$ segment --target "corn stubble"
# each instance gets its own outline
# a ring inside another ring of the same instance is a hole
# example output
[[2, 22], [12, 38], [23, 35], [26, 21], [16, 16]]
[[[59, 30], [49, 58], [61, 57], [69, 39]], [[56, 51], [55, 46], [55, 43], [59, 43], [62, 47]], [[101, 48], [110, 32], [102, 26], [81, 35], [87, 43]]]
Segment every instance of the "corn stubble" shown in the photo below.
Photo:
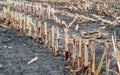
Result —
[[[14, 8], [15, 11], [10, 11], [10, 7], [6, 8], [4, 7], [1, 14], [1, 20], [5, 22], [2, 24], [0, 24], [0, 27], [7, 28], [9, 29], [12, 28], [18, 29], [20, 32], [20, 34], [25, 34], [23, 35], [31, 37], [38, 42], [42, 42], [44, 43], [44, 47], [47, 47], [49, 51], [51, 51], [52, 52], [54, 56], [56, 56], [60, 54], [60, 35], [61, 33], [59, 28], [54, 26], [53, 26], [50, 28], [48, 28], [49, 24], [46, 22], [45, 21], [43, 25], [41, 22], [41, 19], [50, 20], [59, 25], [64, 27], [64, 43], [65, 49], [63, 53], [66, 62], [70, 61], [69, 62], [72, 64], [64, 67], [68, 69], [69, 69], [72, 74], [73, 75], [79, 74], [86, 75], [99, 75], [100, 72], [103, 65], [103, 62], [106, 55], [106, 75], [109, 75], [110, 67], [109, 47], [108, 43], [106, 41], [105, 44], [106, 47], [103, 53], [100, 61], [96, 69], [95, 64], [95, 50], [96, 52], [95, 46], [96, 46], [94, 42], [92, 41], [91, 43], [89, 40], [90, 38], [99, 39], [103, 39], [103, 34], [99, 32], [81, 32], [82, 35], [84, 39], [83, 39], [78, 36], [71, 37], [69, 34], [69, 28], [73, 26], [75, 21], [78, 20], [82, 23], [97, 22], [101, 22], [102, 25], [107, 26], [113, 26], [113, 27], [119, 24], [120, 24], [119, 18], [112, 9], [109, 8], [107, 4], [104, 4], [102, 5], [98, 3], [97, 5], [96, 3], [98, 15], [103, 13], [108, 16], [114, 17], [116, 19], [113, 21], [111, 21], [103, 19], [103, 15], [102, 17], [97, 15], [91, 15], [96, 19], [82, 15], [69, 13], [65, 11], [56, 10], [56, 9], [52, 7], [48, 4], [45, 5], [48, 7], [44, 7], [41, 3], [35, 3], [33, 6], [33, 4], [28, 2], [28, 4], [27, 4], [23, 2], [22, 4], [16, 4], [13, 3], [13, 7], [12, 5], [11, 8]], [[119, 75], [120, 73], [120, 53], [118, 49], [117, 51], [117, 44], [119, 47], [119, 42], [116, 42], [116, 37], [115, 35], [113, 36], [112, 34], [112, 42], [114, 50], [114, 54], [113, 54], [116, 60], [116, 75]], [[92, 10], [92, 4], [88, 1], [87, 1], [83, 3], [80, 0], [80, 5], [77, 7], [73, 6], [73, 8], [69, 7], [71, 6], [67, 6], [65, 7], [71, 10], [75, 10], [77, 9], [81, 11], [79, 12], [88, 12]], [[58, 13], [65, 16], [69, 17], [74, 20], [68, 24], [67, 23], [67, 22], [59, 18], [54, 14]], [[30, 64], [38, 60], [38, 57], [35, 57], [28, 62], [28, 64]], [[30, 15], [36, 16], [38, 18], [33, 21], [32, 19], [33, 18], [29, 16]], [[79, 26], [78, 23], [74, 29], [77, 31], [79, 30]], [[89, 46], [91, 49], [91, 57], [88, 55], [89, 51]], [[21, 5], [23, 5], [24, 8], [19, 8], [21, 9], [16, 8], [17, 5], [21, 7]], [[73, 48], [70, 47], [70, 44], [72, 44]], [[70, 1], [72, 3], [74, 3], [74, 1]], [[7, 6], [7, 2], [6, 4], [2, 4]], [[62, 0], [59, 2], [63, 2]], [[30, 14], [28, 15], [24, 15], [26, 14]], [[69, 3], [69, 0], [67, 0], [68, 1]], [[10, 23], [10, 27], [9, 25]], [[51, 49], [52, 47], [52, 51]]]

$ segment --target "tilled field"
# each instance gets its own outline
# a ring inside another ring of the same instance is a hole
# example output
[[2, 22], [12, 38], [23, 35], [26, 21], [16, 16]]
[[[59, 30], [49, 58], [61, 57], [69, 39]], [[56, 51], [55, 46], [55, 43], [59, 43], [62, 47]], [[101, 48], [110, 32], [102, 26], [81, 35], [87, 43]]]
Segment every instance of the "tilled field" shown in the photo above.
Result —
[[[0, 75], [69, 75], [72, 73], [67, 69], [64, 68], [66, 67], [64, 66], [69, 65], [68, 61], [65, 61], [64, 52], [65, 52], [65, 48], [64, 31], [65, 26], [61, 25], [60, 25], [53, 20], [51, 19], [46, 19], [44, 18], [40, 19], [42, 25], [45, 22], [47, 22], [47, 26], [48, 30], [53, 26], [60, 29], [60, 41], [59, 46], [60, 44], [60, 52], [62, 53], [56, 56], [51, 52], [51, 48], [49, 49], [46, 47], [44, 47], [44, 42], [37, 42], [30, 37], [18, 35], [19, 34], [19, 30], [13, 29], [15, 28], [11, 29], [0, 28]], [[103, 36], [102, 40], [109, 41], [111, 42], [111, 37], [115, 30], [117, 37], [116, 35], [117, 41], [120, 41], [120, 24], [118, 24], [114, 26], [110, 25], [106, 26], [107, 25], [101, 25], [101, 21], [97, 22], [96, 21], [84, 22], [80, 19], [78, 19], [69, 27], [68, 34], [69, 34], [71, 38], [75, 36], [79, 36], [80, 38], [84, 39], [82, 32], [89, 32], [93, 31], [102, 33], [103, 35]], [[55, 16], [59, 19], [66, 22], [67, 25], [73, 21], [76, 15], [75, 14], [83, 15], [94, 19], [96, 20], [97, 19], [93, 16], [91, 15], [95, 14], [98, 15], [94, 8], [94, 10], [90, 12], [86, 12], [84, 13], [74, 9], [75, 8], [66, 8], [72, 5], [65, 3], [43, 2], [43, 6], [46, 7], [48, 7], [45, 5], [49, 4], [50, 6], [56, 10], [58, 10], [56, 14], [55, 12]], [[98, 65], [105, 49], [105, 46], [104, 41], [101, 41], [101, 39], [97, 39], [93, 40], [93, 38], [91, 38], [87, 39], [91, 42], [92, 41], [94, 41], [95, 45], [95, 67], [96, 69]], [[114, 52], [112, 44], [110, 44], [109, 47], [110, 68], [110, 72], [109, 75], [114, 75], [116, 74], [112, 71], [115, 71], [115, 67], [116, 61], [113, 55]], [[104, 59], [103, 65], [99, 75], [105, 75], [106, 71], [106, 60]], [[108, 20], [113, 21], [116, 19], [110, 16], [106, 16], [105, 14], [101, 14], [100, 16], [104, 16], [103, 18]], [[38, 57], [38, 59], [37, 61], [33, 63], [28, 65], [27, 63], [34, 57]], [[40, 18], [33, 14], [26, 13], [25, 15], [30, 15], [30, 16], [34, 21], [37, 17], [38, 20]], [[88, 49], [88, 56], [91, 56], [91, 48], [89, 44]], [[72, 18], [68, 15], [65, 13], [70, 13], [75, 15]], [[79, 25], [78, 29], [76, 32], [75, 28], [78, 24]], [[72, 42], [70, 46], [72, 50]], [[81, 73], [77, 73], [77, 75], [81, 75]], [[15, 10], [16, 11], [15, 9], [11, 9], [11, 10]], [[73, 5], [75, 6], [77, 6], [78, 5]], [[49, 31], [46, 32], [50, 33]], [[3, 23], [2, 20], [1, 23]], [[44, 16], [46, 15], [45, 13]], [[90, 62], [90, 57], [89, 60]]]
[[[63, 70], [64, 62], [63, 56], [59, 55], [61, 56], [54, 57], [51, 53], [49, 53], [47, 48], [44, 48], [42, 43], [37, 43], [30, 38], [29, 37], [19, 36], [17, 35], [17, 31], [15, 30], [9, 30], [0, 28], [0, 75], [61, 75], [63, 74]], [[32, 58], [36, 57], [37, 55], [38, 59], [35, 63], [29, 65], [26, 63], [32, 59]]]

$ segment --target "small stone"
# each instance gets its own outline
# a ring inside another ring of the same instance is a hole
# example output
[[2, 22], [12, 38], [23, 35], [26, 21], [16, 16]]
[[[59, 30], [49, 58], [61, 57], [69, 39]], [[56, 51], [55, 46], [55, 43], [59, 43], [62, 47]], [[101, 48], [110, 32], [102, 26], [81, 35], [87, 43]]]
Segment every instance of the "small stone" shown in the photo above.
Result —
[[13, 47], [8, 47], [10, 49]]
[[0, 68], [4, 65], [0, 64]]
[[7, 48], [7, 46], [2, 46], [5, 48]]

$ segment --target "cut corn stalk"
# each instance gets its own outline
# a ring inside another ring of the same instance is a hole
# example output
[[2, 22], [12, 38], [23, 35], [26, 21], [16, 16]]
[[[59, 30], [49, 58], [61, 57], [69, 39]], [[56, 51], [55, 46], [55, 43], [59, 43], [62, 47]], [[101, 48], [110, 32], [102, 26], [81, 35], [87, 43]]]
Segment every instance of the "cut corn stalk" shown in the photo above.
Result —
[[59, 54], [59, 29], [57, 28], [55, 29], [56, 35], [55, 41], [56, 45], [55, 43], [55, 49], [54, 54], [55, 56]]
[[84, 63], [85, 71], [87, 71], [88, 67], [88, 45], [85, 41], [84, 44], [85, 44], [84, 47], [85, 48], [84, 55]]
[[82, 65], [81, 52], [81, 40], [82, 39], [78, 38], [78, 69], [79, 71]]
[[45, 21], [44, 28], [45, 32], [44, 30], [45, 33], [44, 34], [44, 47], [46, 47], [48, 41], [47, 40], [47, 23]]
[[68, 60], [69, 56], [68, 45], [68, 44], [69, 38], [68, 40], [69, 36], [68, 33], [67, 35], [68, 29], [64, 28], [64, 32], [65, 42], [65, 60]]
[[73, 69], [75, 69], [76, 63], [76, 38], [75, 36], [72, 40], [73, 46], [73, 51], [72, 56], [73, 54], [72, 59], [73, 57], [72, 61], [73, 59], [72, 64]]
[[[23, 32], [26, 33], [26, 16], [24, 14], [24, 23], [23, 28]], [[16, 13], [15, 12], [15, 14], [16, 14]]]
[[106, 46], [106, 67], [107, 71], [106, 69], [106, 75], [109, 75], [109, 49], [107, 44]]
[[34, 22], [33, 27], [34, 25], [33, 34], [34, 32], [33, 38], [34, 40], [37, 39], [37, 28], [38, 30], [37, 24], [37, 20], [34, 20]]
[[92, 58], [91, 61], [92, 59], [91, 64], [91, 75], [95, 75], [95, 45], [92, 41], [91, 45], [91, 49], [92, 55], [91, 53], [92, 56]]
[[51, 17], [50, 18], [51, 14], [51, 6], [48, 6], [47, 11], [48, 14], [47, 19], [50, 19]]
[[53, 53], [55, 49], [54, 41], [55, 37], [54, 39], [54, 31], [55, 29], [53, 25], [52, 27], [52, 49]]
[[42, 41], [42, 34], [41, 36], [42, 32], [41, 22], [38, 22], [38, 40], [41, 41]]
[[48, 49], [50, 49], [50, 48], [51, 36], [52, 35], [48, 34]]

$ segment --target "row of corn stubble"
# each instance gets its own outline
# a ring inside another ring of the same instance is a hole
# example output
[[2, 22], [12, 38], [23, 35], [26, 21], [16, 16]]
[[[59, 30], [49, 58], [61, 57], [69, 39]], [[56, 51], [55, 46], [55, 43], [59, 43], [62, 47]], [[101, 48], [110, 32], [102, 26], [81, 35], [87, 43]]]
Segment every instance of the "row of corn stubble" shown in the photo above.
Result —
[[[42, 42], [44, 43], [44, 47], [48, 47], [50, 51], [50, 48], [52, 48], [52, 53], [56, 56], [60, 54], [61, 54], [60, 50], [60, 33], [60, 29], [57, 27], [52, 26], [52, 27], [48, 29], [48, 25], [47, 22], [44, 22], [44, 25], [42, 25], [40, 20], [43, 18], [44, 19], [52, 19], [56, 24], [65, 26], [67, 25], [65, 21], [62, 21], [55, 16], [55, 10], [54, 8], [50, 8], [50, 6], [44, 7], [42, 3], [38, 3], [34, 4], [28, 2], [26, 3], [27, 2], [16, 3], [18, 2], [4, 2], [3, 1], [2, 6], [4, 6], [2, 11], [1, 12], [0, 16], [1, 20], [3, 20], [6, 25], [8, 26], [19, 30], [21, 34], [26, 34], [24, 35], [29, 36], [31, 37], [38, 42]], [[97, 68], [95, 70], [95, 44], [92, 40], [92, 42], [88, 42], [90, 41], [85, 39], [85, 40], [80, 38], [79, 36], [74, 36], [72, 39], [69, 34], [69, 32], [68, 34], [69, 29], [68, 27], [64, 27], [64, 39], [65, 45], [61, 45], [64, 46], [65, 46], [64, 52], [62, 54], [64, 55], [66, 62], [69, 61], [70, 61], [72, 65], [66, 66], [65, 68], [69, 69], [72, 74], [75, 75], [76, 75], [77, 72], [79, 72], [84, 75], [98, 75], [101, 70], [102, 64], [105, 57], [106, 55], [106, 75], [109, 75], [110, 57], [109, 59], [109, 46], [110, 45], [106, 44], [106, 47], [102, 56], [99, 64]], [[117, 60], [116, 63], [116, 70], [115, 74], [118, 75], [119, 75], [120, 70], [119, 66], [119, 62]], [[88, 52], [88, 47], [92, 48], [91, 49], [91, 57], [89, 57]], [[31, 15], [37, 16], [37, 19], [33, 20], [32, 19]], [[115, 43], [114, 36], [113, 38], [113, 45], [115, 46], [114, 41]], [[71, 50], [70, 45], [71, 43], [73, 47]], [[117, 48], [113, 48], [115, 49]], [[89, 60], [90, 58], [90, 62]], [[13, 10], [10, 10], [11, 9]], [[10, 25], [7, 25], [8, 24]]]

